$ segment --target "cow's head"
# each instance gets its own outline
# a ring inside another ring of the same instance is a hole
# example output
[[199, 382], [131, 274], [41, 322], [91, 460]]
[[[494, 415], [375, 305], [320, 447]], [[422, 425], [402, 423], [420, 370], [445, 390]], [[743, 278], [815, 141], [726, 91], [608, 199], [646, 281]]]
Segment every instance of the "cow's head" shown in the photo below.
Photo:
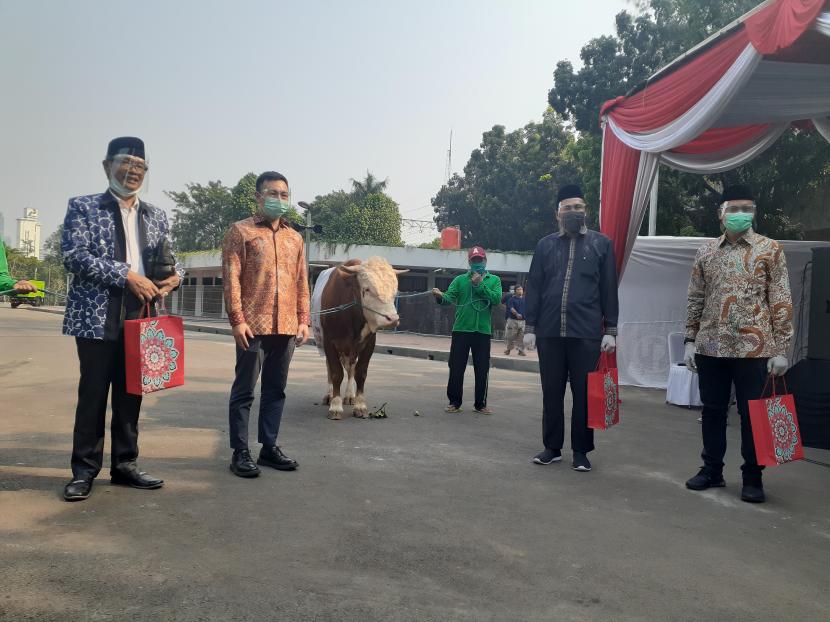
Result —
[[394, 300], [398, 289], [397, 276], [409, 270], [396, 270], [382, 257], [373, 257], [365, 262], [355, 265], [340, 265], [338, 269], [350, 278], [356, 279], [356, 287], [359, 291], [360, 301], [367, 324], [372, 332], [386, 328], [395, 328], [399, 323], [399, 316], [394, 305]]

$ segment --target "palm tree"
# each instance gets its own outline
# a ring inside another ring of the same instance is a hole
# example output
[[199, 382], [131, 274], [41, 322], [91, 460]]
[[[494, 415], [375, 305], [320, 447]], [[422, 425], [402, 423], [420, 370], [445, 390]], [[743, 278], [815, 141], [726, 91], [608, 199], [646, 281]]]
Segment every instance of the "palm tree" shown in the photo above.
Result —
[[354, 179], [351, 179], [354, 194], [358, 197], [362, 197], [371, 194], [376, 194], [383, 193], [389, 183], [388, 178], [382, 181], [377, 178], [367, 170], [366, 176], [363, 181], [358, 181]]

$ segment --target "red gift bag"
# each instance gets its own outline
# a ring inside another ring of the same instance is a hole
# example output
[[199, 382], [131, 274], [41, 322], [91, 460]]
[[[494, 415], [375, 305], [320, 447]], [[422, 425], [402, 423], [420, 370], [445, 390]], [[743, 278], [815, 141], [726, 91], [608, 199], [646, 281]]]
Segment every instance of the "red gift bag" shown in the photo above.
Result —
[[[776, 378], [772, 377], [772, 395], [768, 397], [749, 401], [749, 413], [756, 454], [757, 464], [765, 466], [774, 466], [804, 458], [793, 395], [787, 393], [786, 381], [784, 380], [784, 394], [776, 394]], [[766, 386], [762, 394], [766, 392]]]
[[139, 320], [125, 320], [124, 328], [126, 375], [126, 387], [128, 394], [141, 395], [177, 386], [184, 385], [184, 344], [183, 321], [178, 316], [161, 315], [154, 317], [144, 317], [145, 313], [149, 316], [149, 305], [146, 305]]
[[596, 372], [589, 372], [587, 382], [588, 398], [588, 427], [594, 429], [606, 429], [619, 423], [619, 397], [618, 370], [608, 366], [608, 354], [601, 353]]

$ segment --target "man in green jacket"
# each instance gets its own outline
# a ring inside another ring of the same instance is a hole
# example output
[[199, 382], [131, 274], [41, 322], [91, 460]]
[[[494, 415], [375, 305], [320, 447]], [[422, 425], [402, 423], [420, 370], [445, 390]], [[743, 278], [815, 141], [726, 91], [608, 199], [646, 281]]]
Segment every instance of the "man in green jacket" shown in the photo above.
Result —
[[438, 303], [444, 305], [456, 304], [455, 321], [453, 326], [449, 364], [450, 374], [447, 388], [448, 404], [445, 412], [456, 413], [461, 411], [464, 375], [471, 350], [475, 377], [475, 411], [482, 414], [492, 414], [487, 405], [487, 386], [490, 361], [491, 317], [491, 307], [500, 303], [502, 295], [501, 278], [486, 271], [486, 254], [483, 248], [475, 246], [468, 253], [470, 270], [456, 277], [444, 293], [435, 287], [432, 291]]
[[0, 239], [0, 292], [5, 291], [14, 290], [18, 293], [32, 293], [37, 291], [36, 287], [28, 281], [24, 280], [17, 280], [11, 277], [9, 273], [4, 243]]

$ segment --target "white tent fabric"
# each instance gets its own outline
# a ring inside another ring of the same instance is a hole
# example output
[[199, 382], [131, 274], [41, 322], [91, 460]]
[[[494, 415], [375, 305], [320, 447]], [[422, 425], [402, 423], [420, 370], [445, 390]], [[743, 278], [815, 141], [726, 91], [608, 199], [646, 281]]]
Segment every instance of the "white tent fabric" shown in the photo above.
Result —
[[718, 117], [713, 127], [731, 127], [759, 123], [781, 123], [817, 117], [830, 116], [830, 66], [822, 64], [781, 62], [764, 60], [758, 64], [750, 77]]
[[830, 36], [830, 12], [825, 12], [818, 16], [815, 26], [815, 29], [819, 32], [827, 36]]
[[[667, 342], [669, 333], [685, 330], [687, 290], [693, 262], [697, 249], [708, 239], [658, 236], [637, 238], [619, 289], [620, 308], [617, 363], [618, 362], [620, 384], [666, 389], [669, 364]], [[811, 247], [830, 246], [829, 242], [783, 241], [782, 245], [787, 259], [794, 305], [794, 320], [799, 339], [792, 346], [800, 351], [789, 356], [792, 362], [802, 359], [807, 341], [810, 273], [805, 267], [811, 259]], [[803, 316], [804, 324], [799, 331], [797, 324], [801, 315], [802, 303], [805, 309]], [[807, 291], [802, 291], [802, 282], [807, 282]]]
[[815, 118], [812, 120], [818, 132], [830, 143], [830, 118]]

